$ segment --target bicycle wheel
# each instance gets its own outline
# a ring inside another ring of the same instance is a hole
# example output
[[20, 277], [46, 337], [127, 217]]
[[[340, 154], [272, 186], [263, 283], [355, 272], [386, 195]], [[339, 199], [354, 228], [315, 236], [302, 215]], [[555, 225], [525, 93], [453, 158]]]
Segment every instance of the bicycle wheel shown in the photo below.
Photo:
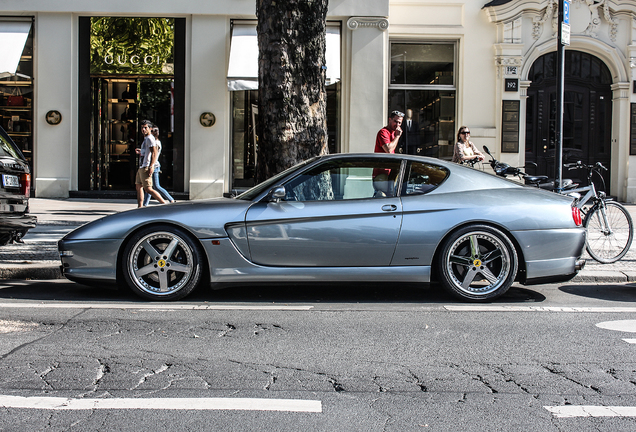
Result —
[[618, 261], [626, 254], [630, 247], [633, 237], [633, 223], [630, 215], [626, 209], [617, 202], [605, 202], [605, 208], [601, 205], [595, 205], [585, 217], [584, 221], [584, 225], [587, 231], [586, 240], [586, 248], [591, 257], [597, 261], [603, 263], [612, 263]]

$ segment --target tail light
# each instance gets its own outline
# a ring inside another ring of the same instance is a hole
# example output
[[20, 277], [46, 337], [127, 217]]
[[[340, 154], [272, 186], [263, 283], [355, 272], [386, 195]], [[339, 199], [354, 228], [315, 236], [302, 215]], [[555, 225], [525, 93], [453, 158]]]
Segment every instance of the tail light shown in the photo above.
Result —
[[572, 216], [576, 226], [581, 226], [582, 224], [582, 218], [581, 213], [579, 208], [575, 206], [573, 206], [571, 207], [572, 211]]
[[25, 196], [28, 198], [30, 195], [31, 181], [31, 177], [29, 173], [24, 173], [20, 175], [20, 194]]

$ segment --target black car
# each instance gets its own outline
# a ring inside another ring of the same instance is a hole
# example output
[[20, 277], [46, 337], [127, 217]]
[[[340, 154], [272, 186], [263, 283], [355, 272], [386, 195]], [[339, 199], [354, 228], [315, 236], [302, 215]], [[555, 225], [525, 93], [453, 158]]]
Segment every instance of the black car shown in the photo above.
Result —
[[14, 241], [21, 242], [21, 238], [26, 234], [28, 230], [36, 226], [36, 216], [29, 215], [29, 199], [31, 183], [30, 169], [22, 153], [2, 127], [0, 128], [0, 246], [5, 245]]

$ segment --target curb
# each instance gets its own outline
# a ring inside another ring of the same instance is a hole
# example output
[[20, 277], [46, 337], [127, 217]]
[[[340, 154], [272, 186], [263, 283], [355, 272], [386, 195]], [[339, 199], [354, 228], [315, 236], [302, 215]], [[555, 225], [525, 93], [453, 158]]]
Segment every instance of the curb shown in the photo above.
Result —
[[[60, 263], [53, 261], [49, 261], [45, 263], [37, 263], [9, 264], [0, 269], [0, 280], [4, 279], [31, 280], [65, 279], [60, 269]], [[566, 283], [587, 283], [591, 282], [598, 283], [615, 283], [636, 282], [636, 271], [596, 270], [592, 272], [585, 270]]]
[[9, 264], [0, 269], [0, 279], [37, 280], [65, 279], [60, 270], [60, 263], [49, 263], [45, 264], [41, 263], [25, 263], [23, 264]]
[[636, 282], [636, 271], [601, 270], [596, 270], [592, 272], [583, 270], [573, 278], [570, 282], [622, 282], [620, 283], [629, 282]]

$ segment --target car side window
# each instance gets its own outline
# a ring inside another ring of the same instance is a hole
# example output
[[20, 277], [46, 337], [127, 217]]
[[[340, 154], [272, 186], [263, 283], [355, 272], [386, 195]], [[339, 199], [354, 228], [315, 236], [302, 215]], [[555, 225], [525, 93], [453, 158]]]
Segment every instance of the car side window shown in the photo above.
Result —
[[400, 168], [400, 161], [395, 159], [369, 158], [362, 159], [345, 159], [334, 161], [328, 161], [310, 169], [293, 179], [285, 185], [286, 193], [285, 201], [309, 201], [367, 199], [383, 197], [391, 197], [396, 195], [396, 185]]
[[408, 174], [403, 186], [402, 193], [403, 196], [412, 195], [420, 195], [429, 192], [438, 186], [447, 178], [449, 171], [445, 168], [432, 164], [416, 162], [410, 162], [408, 170]]

